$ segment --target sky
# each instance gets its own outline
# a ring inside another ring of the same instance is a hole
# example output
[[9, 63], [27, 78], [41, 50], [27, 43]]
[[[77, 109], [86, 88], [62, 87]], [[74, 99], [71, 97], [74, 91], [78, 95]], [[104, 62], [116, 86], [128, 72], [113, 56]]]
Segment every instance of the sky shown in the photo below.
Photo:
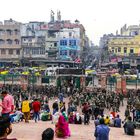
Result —
[[25, 23], [26, 23], [30, 21], [46, 21], [46, 22], [50, 20], [50, 11], [53, 10], [56, 14], [57, 10], [61, 10], [62, 19], [65, 20], [71, 20], [73, 23], [75, 19], [78, 19], [84, 26], [85, 27], [87, 36], [92, 40], [94, 44], [98, 45], [100, 37], [104, 35], [102, 34], [116, 33], [116, 30], [120, 30], [121, 27], [125, 24], [132, 25], [136, 25], [140, 24], [140, 0], [0, 0], [0, 21], [4, 21], [2, 20], [13, 18], [11, 19]]

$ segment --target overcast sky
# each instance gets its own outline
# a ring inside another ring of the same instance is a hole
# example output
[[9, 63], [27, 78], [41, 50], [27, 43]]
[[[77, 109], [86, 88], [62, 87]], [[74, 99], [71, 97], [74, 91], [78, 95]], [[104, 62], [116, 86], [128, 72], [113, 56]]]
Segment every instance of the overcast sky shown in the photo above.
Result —
[[129, 25], [132, 24], [140, 24], [140, 0], [0, 0], [0, 20], [2, 21], [5, 19], [13, 18], [15, 20], [23, 22], [34, 21], [49, 21], [50, 17], [50, 12], [51, 8], [54, 12], [56, 12], [58, 8], [61, 12], [62, 14], [62, 19], [64, 19], [73, 21], [77, 19], [85, 26], [86, 32], [90, 39], [96, 44], [98, 44], [100, 38], [103, 34], [108, 33], [114, 33], [124, 25], [125, 23]]

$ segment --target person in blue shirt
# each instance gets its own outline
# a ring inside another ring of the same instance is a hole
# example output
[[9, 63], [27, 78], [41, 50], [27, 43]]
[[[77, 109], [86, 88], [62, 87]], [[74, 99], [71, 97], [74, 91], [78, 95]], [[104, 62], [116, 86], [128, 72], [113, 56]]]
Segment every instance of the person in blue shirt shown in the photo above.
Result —
[[120, 128], [121, 126], [121, 120], [118, 114], [117, 116], [114, 120], [114, 127], [116, 127]]
[[62, 94], [64, 93], [59, 93], [59, 98], [60, 102], [63, 102], [64, 95]]
[[96, 140], [109, 140], [109, 133], [110, 129], [106, 124], [105, 126], [104, 120], [102, 117], [99, 121], [100, 123], [101, 124], [97, 126], [95, 130], [94, 136], [96, 137]]

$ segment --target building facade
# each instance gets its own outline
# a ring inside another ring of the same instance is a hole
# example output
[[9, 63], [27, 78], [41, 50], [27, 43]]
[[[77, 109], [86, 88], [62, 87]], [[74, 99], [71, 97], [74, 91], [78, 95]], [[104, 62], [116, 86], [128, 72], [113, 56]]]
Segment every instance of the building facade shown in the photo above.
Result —
[[0, 25], [0, 60], [3, 61], [16, 61], [20, 59], [21, 59], [21, 41], [20, 28], [21, 24], [17, 22], [12, 20], [12, 19], [8, 20], [5, 20], [3, 24], [2, 22]]
[[18, 61], [22, 60], [23, 61], [28, 60], [33, 61], [37, 60], [44, 61], [50, 60], [57, 61], [69, 61], [73, 62], [77, 59], [82, 59], [83, 53], [89, 45], [89, 40], [87, 36], [86, 35], [84, 26], [77, 20], [73, 23], [69, 20], [61, 20], [61, 14], [59, 10], [57, 13], [57, 19], [55, 20], [54, 14], [55, 14], [52, 10], [51, 12], [50, 21], [48, 22], [41, 22], [35, 21], [27, 23], [20, 23], [15, 21], [11, 19], [9, 20], [5, 20], [4, 23], [0, 23], [0, 60], [3, 61]]
[[21, 38], [22, 54], [22, 59], [43, 59], [41, 58], [45, 59], [46, 58], [45, 51], [45, 40], [46, 32], [41, 30], [41, 24], [44, 24], [41, 22], [28, 22], [30, 23], [22, 24], [21, 29]]
[[115, 54], [117, 56], [139, 56], [140, 54], [140, 37], [139, 35], [134, 37], [130, 36], [122, 36], [110, 39], [108, 43], [109, 52]]
[[59, 59], [64, 60], [68, 60], [73, 61], [79, 58], [80, 58], [80, 49], [79, 40], [75, 38], [62, 38], [64, 39], [60, 39], [58, 46], [59, 44]]
[[126, 23], [121, 29], [120, 31], [120, 35], [125, 36], [133, 36], [140, 35], [140, 25], [131, 25], [127, 27]]

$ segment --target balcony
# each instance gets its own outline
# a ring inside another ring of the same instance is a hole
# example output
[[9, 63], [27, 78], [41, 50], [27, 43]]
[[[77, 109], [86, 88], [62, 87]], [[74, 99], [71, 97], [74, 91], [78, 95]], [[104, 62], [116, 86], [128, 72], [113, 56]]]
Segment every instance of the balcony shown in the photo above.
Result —
[[52, 37], [48, 37], [47, 39], [46, 37], [46, 42], [58, 42], [58, 38]]
[[17, 44], [10, 44], [12, 45], [4, 44], [0, 44], [0, 48], [2, 49], [3, 48], [9, 48], [11, 49], [16, 48], [14, 49], [18, 48], [21, 48], [21, 45]]
[[45, 47], [45, 43], [39, 43], [41, 44], [37, 43], [22, 43], [21, 46], [24, 47]]

